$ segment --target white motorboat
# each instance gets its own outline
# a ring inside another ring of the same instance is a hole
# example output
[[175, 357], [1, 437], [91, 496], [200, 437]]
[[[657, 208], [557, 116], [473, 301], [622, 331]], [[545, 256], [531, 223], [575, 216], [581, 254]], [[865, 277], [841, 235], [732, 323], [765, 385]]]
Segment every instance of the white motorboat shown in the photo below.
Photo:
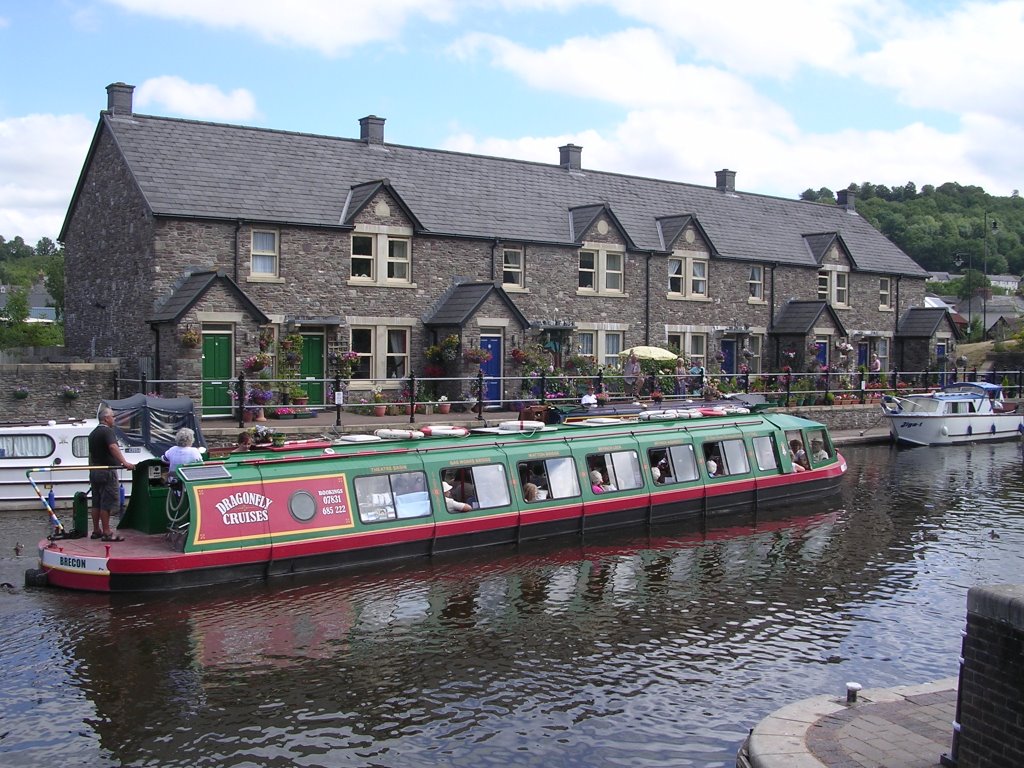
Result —
[[889, 419], [890, 432], [895, 441], [915, 445], [947, 445], [1016, 438], [1024, 432], [1024, 415], [1016, 404], [1006, 403], [1001, 385], [984, 382], [961, 382], [937, 391], [899, 396], [886, 395], [881, 403], [884, 416]]
[[[0, 509], [30, 509], [52, 494], [52, 506], [69, 507], [76, 493], [89, 491], [88, 470], [68, 471], [67, 467], [88, 467], [88, 436], [99, 423], [96, 418], [62, 421], [12, 422], [0, 423]], [[175, 442], [175, 432], [185, 425], [196, 431], [196, 447], [205, 446], [191, 400], [185, 398], [155, 398], [139, 394], [125, 399], [104, 401], [115, 411], [115, 429], [120, 447], [128, 460], [134, 463], [161, 456]], [[118, 470], [127, 498], [131, 490], [131, 472]], [[29, 469], [64, 467], [62, 471], [33, 473], [35, 488], [26, 475]]]

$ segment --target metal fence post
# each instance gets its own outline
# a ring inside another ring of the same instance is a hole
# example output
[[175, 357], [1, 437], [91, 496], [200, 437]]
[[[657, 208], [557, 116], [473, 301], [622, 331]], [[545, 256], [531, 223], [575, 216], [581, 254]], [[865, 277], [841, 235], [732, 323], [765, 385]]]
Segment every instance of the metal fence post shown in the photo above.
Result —
[[484, 375], [482, 369], [477, 372], [477, 382], [478, 388], [476, 412], [477, 410], [477, 420], [483, 420], [484, 384]]
[[416, 398], [416, 378], [414, 373], [410, 372], [409, 385], [409, 420], [410, 424], [415, 423]]
[[[334, 388], [336, 417], [335, 426], [341, 426], [341, 420], [342, 406], [338, 394], [341, 390], [341, 379], [340, 372], [336, 371]], [[342, 393], [342, 398], [345, 396]]]
[[239, 375], [237, 383], [237, 395], [238, 393], [237, 402], [239, 403], [238, 420], [238, 425], [240, 428], [244, 426], [244, 416], [247, 399], [246, 395], [247, 395], [245, 384], [245, 375], [243, 371]]

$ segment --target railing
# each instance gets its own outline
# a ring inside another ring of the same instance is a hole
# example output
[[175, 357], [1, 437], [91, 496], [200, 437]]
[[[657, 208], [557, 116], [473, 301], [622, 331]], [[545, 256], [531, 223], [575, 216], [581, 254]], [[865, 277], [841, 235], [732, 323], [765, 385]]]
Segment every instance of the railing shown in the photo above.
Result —
[[[197, 406], [204, 416], [224, 410], [242, 426], [245, 409], [309, 408], [320, 410], [333, 407], [339, 427], [343, 412], [371, 414], [376, 406], [405, 411], [413, 424], [417, 414], [427, 408], [474, 412], [480, 421], [487, 410], [517, 411], [531, 404], [576, 404], [589, 386], [593, 386], [602, 402], [621, 404], [640, 399], [648, 401], [678, 401], [682, 399], [712, 399], [736, 393], [761, 395], [771, 404], [786, 407], [805, 405], [862, 404], [881, 399], [884, 394], [907, 394], [945, 386], [961, 381], [987, 381], [1006, 385], [1006, 397], [1020, 397], [1024, 389], [1024, 369], [981, 372], [976, 369], [956, 368], [910, 372], [897, 370], [875, 373], [839, 371], [712, 374], [677, 376], [673, 374], [648, 375], [630, 389], [619, 371], [576, 375], [556, 375], [541, 371], [535, 376], [485, 377], [482, 371], [471, 377], [425, 378], [414, 375], [400, 379], [279, 379], [247, 379], [245, 375], [221, 382], [232, 391], [245, 393], [232, 404]], [[115, 379], [115, 399], [136, 392], [188, 396], [199, 401], [203, 380], [154, 380], [143, 377], [139, 379]], [[293, 386], [316, 385], [325, 391], [324, 402], [295, 404], [285, 392]], [[276, 402], [253, 402], [247, 399], [252, 384], [273, 391]], [[486, 397], [487, 388], [496, 387], [500, 397]]]

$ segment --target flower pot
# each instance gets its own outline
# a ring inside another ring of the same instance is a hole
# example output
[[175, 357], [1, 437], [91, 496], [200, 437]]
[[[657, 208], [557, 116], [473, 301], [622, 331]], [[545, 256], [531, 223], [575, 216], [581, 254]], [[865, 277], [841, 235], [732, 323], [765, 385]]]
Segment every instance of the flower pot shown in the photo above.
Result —
[[291, 398], [291, 403], [295, 405], [306, 405], [309, 399], [308, 396], [300, 396]]
[[442, 414], [450, 414], [451, 404], [448, 402], [442, 402], [437, 404], [437, 413]]
[[265, 413], [264, 408], [261, 407], [256, 409], [255, 408], [254, 421], [259, 422], [263, 422], [267, 421]]
[[251, 410], [247, 408], [243, 410], [243, 423], [252, 423], [253, 419], [254, 419], [254, 415]]
[[373, 406], [373, 412], [375, 416], [379, 417], [383, 417], [387, 415], [387, 405], [383, 404], [377, 404]]

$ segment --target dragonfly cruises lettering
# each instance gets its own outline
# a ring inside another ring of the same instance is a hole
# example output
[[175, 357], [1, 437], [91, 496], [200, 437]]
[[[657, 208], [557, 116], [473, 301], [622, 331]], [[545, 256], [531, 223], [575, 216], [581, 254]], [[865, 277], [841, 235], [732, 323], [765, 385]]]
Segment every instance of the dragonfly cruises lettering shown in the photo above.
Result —
[[262, 494], [253, 492], [238, 492], [232, 494], [215, 505], [225, 525], [235, 525], [258, 522], [265, 522], [269, 520], [269, 507], [273, 500]]

